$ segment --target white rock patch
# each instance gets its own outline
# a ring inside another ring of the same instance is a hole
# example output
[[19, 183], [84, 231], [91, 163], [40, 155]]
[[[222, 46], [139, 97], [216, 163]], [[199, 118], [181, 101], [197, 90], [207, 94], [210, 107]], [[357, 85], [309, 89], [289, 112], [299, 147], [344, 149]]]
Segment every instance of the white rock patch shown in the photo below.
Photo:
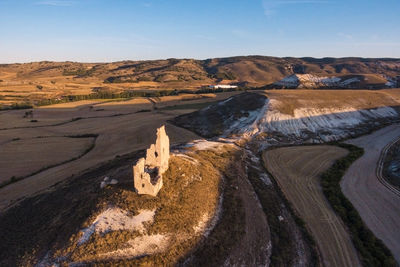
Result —
[[219, 148], [221, 146], [226, 144], [220, 142], [216, 142], [210, 141], [203, 139], [199, 139], [201, 140], [195, 140], [191, 143], [188, 143], [187, 146], [189, 147], [193, 147], [198, 150], [214, 150]]
[[353, 83], [360, 82], [360, 79], [356, 77], [346, 79], [334, 76], [330, 77], [322, 76], [318, 76], [310, 74], [293, 74], [286, 77], [281, 80], [274, 83], [275, 85], [282, 86], [290, 87], [307, 88], [316, 88], [320, 86], [326, 87], [327, 86], [336, 86], [345, 87]]
[[196, 165], [198, 165], [199, 164], [198, 160], [194, 158], [187, 155], [188, 154], [177, 153], [172, 155], [179, 157], [180, 157], [185, 160]]
[[204, 213], [197, 225], [193, 227], [194, 230], [196, 234], [199, 233], [204, 232], [207, 226], [207, 224], [210, 218], [209, 217], [208, 213]]
[[142, 232], [145, 230], [143, 223], [146, 222], [152, 222], [155, 214], [155, 210], [142, 210], [138, 215], [134, 216], [128, 211], [123, 210], [119, 208], [113, 207], [104, 211], [99, 215], [95, 219], [91, 226], [82, 230], [83, 235], [78, 241], [78, 246], [88, 241], [91, 235], [94, 233], [104, 234], [111, 231], [124, 230], [134, 230]]

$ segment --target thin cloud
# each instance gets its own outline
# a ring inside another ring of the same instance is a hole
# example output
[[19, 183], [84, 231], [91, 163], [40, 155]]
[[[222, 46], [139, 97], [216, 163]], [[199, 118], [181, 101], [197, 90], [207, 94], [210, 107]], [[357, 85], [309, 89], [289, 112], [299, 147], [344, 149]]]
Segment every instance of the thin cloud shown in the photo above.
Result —
[[359, 46], [366, 46], [383, 47], [400, 47], [400, 42], [358, 42], [360, 43], [355, 43], [352, 45]]
[[304, 4], [308, 5], [309, 4], [327, 4], [331, 3], [331, 1], [317, 0], [276, 0], [278, 1], [263, 0], [262, 3], [265, 15], [269, 16], [275, 13], [278, 8], [284, 5], [289, 5]]
[[53, 6], [57, 6], [64, 7], [71, 6], [75, 3], [73, 1], [69, 1], [55, 0], [52, 0], [48, 1], [44, 1], [36, 2], [36, 5]]
[[353, 39], [353, 35], [340, 32], [336, 35], [342, 38], [349, 39]]

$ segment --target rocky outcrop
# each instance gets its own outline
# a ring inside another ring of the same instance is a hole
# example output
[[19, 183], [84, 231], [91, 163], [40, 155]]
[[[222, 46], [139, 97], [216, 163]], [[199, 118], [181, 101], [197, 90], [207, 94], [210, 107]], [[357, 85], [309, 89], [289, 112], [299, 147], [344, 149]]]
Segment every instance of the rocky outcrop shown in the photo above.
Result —
[[209, 138], [225, 134], [226, 130], [235, 127], [239, 127], [244, 124], [250, 124], [255, 120], [255, 116], [266, 103], [267, 97], [261, 94], [246, 92], [231, 97], [218, 103], [210, 105], [200, 110], [188, 114], [184, 114], [176, 117], [171, 122], [178, 126], [191, 130], [203, 137]]
[[267, 86], [267, 88], [284, 89], [308, 88], [313, 89], [340, 88], [343, 89], [373, 89], [392, 88], [397, 86], [396, 78], [391, 76], [376, 74], [361, 74], [353, 75], [327, 76], [323, 76], [311, 74], [292, 74], [276, 82]]
[[140, 158], [137, 163], [133, 167], [134, 188], [138, 194], [146, 194], [156, 196], [159, 191], [163, 186], [162, 175], [168, 168], [169, 156], [169, 146], [170, 148], [169, 138], [166, 133], [165, 126], [163, 126], [157, 129], [157, 136], [156, 143], [151, 145], [149, 149], [147, 149], [146, 154], [146, 158]]

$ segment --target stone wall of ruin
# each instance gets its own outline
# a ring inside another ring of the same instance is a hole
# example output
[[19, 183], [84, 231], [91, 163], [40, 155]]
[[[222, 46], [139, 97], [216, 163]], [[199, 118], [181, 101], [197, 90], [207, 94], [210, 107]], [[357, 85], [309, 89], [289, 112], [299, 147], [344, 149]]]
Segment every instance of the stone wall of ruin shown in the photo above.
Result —
[[163, 184], [162, 178], [162, 174], [168, 169], [169, 156], [170, 150], [170, 145], [169, 138], [166, 133], [165, 126], [163, 126], [157, 129], [157, 136], [155, 144], [152, 144], [149, 149], [146, 150], [146, 158], [139, 159], [137, 163], [133, 166], [133, 170], [134, 186], [136, 191], [140, 194], [146, 194], [156, 196]]

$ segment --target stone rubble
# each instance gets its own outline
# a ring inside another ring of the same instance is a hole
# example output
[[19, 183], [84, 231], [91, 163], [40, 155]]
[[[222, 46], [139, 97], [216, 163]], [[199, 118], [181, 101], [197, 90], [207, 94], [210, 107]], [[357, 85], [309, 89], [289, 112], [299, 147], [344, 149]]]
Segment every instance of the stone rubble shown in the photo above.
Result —
[[118, 180], [114, 179], [110, 179], [107, 175], [100, 184], [100, 188], [102, 189], [106, 187], [108, 185], [114, 185], [118, 183]]

